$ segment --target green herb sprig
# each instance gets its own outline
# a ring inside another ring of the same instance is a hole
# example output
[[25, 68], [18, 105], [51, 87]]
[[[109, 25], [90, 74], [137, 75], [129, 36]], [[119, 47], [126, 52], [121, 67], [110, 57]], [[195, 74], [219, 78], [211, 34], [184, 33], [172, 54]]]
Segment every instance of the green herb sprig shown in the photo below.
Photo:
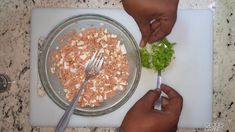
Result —
[[140, 54], [142, 66], [149, 69], [154, 69], [152, 70], [157, 71], [159, 72], [165, 69], [170, 63], [174, 57], [174, 47], [175, 43], [171, 43], [167, 38], [163, 38], [163, 39], [150, 45], [151, 46], [140, 49]]

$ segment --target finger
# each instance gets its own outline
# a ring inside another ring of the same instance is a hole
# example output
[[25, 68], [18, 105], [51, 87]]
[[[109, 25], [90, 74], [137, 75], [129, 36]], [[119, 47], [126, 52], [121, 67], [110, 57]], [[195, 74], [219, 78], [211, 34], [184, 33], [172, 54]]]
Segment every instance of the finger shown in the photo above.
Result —
[[164, 84], [161, 85], [161, 90], [167, 95], [169, 99], [169, 103], [167, 107], [166, 111], [170, 111], [178, 115], [180, 115], [182, 109], [183, 103], [183, 99], [181, 95], [176, 91], [172, 88]]
[[151, 24], [151, 34], [149, 38], [148, 43], [153, 43], [158, 40], [156, 38], [157, 34], [157, 30], [158, 32], [160, 28], [160, 22], [157, 20], [152, 23]]
[[140, 43], [140, 47], [143, 48], [147, 45], [147, 42], [142, 39], [141, 39]]
[[155, 20], [155, 21], [151, 23], [151, 31], [153, 31], [158, 28], [160, 27], [160, 22], [157, 20]]
[[157, 25], [159, 25], [158, 27], [156, 26], [157, 24], [154, 25], [155, 28], [153, 28], [153, 31], [152, 31], [148, 41], [150, 43], [152, 43], [161, 39], [165, 37], [169, 34], [171, 33], [173, 27], [175, 22], [175, 18], [169, 19], [167, 19], [163, 18], [165, 19], [160, 19], [160, 23], [159, 21], [160, 24]]
[[160, 89], [155, 89], [157, 90], [151, 90], [146, 93], [139, 101], [141, 101], [141, 102], [145, 104], [143, 105], [147, 108], [144, 108], [149, 110], [154, 108], [154, 105], [157, 99], [160, 97], [161, 91]]
[[169, 99], [166, 97], [162, 96], [161, 99], [161, 107], [162, 111], [166, 111], [167, 109], [167, 107], [169, 103]]
[[166, 93], [169, 99], [180, 98], [181, 96], [178, 92], [169, 86], [165, 84], [161, 84], [161, 88], [160, 89], [165, 93]]
[[142, 39], [140, 45], [140, 47], [145, 47], [146, 43], [147, 44], [149, 36], [150, 36], [151, 32], [150, 25], [149, 21], [143, 20], [136, 20], [136, 21], [138, 25], [142, 35]]
[[160, 28], [158, 28], [154, 30], [151, 34], [149, 38], [148, 43], [153, 43], [160, 40], [164, 38], [167, 34], [161, 31]]

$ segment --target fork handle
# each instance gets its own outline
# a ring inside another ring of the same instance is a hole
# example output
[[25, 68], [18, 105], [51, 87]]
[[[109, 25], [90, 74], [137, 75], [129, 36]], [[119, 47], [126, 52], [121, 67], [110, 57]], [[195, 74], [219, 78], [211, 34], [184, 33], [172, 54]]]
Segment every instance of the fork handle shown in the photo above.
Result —
[[[157, 89], [160, 89], [161, 83], [162, 85], [162, 81], [161, 78], [162, 80], [161, 75], [161, 71], [159, 71], [157, 77]], [[156, 102], [155, 104], [155, 108], [159, 110], [161, 110], [161, 100], [162, 96], [161, 98], [162, 95], [160, 95], [160, 96]]]
[[70, 120], [71, 115], [73, 114], [74, 110], [76, 107], [77, 102], [81, 94], [82, 90], [83, 90], [85, 85], [86, 85], [88, 81], [86, 78], [80, 87], [79, 91], [77, 92], [72, 101], [69, 105], [65, 112], [61, 118], [59, 122], [56, 127], [55, 132], [64, 132], [64, 131], [66, 128]]
[[162, 82], [161, 78], [162, 80], [161, 75], [161, 71], [158, 71], [157, 80], [157, 88], [161, 88], [160, 87], [162, 83]]
[[161, 88], [160, 87], [162, 83], [161, 79], [161, 75], [159, 76], [157, 76], [157, 88]]

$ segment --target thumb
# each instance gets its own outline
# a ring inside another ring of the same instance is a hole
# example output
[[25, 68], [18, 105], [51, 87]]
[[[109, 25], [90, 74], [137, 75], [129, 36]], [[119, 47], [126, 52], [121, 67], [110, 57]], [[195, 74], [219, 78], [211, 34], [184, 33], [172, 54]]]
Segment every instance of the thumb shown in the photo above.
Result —
[[141, 98], [141, 102], [142, 100], [143, 102], [148, 109], [153, 109], [154, 107], [154, 105], [157, 99], [160, 97], [161, 91], [160, 89], [155, 89], [157, 90], [150, 90]]
[[141, 32], [142, 35], [142, 39], [140, 43], [140, 47], [145, 47], [145, 45], [146, 45], [151, 34], [151, 27], [149, 26], [151, 26], [149, 22], [147, 21], [142, 20], [138, 21], [137, 19], [137, 23]]

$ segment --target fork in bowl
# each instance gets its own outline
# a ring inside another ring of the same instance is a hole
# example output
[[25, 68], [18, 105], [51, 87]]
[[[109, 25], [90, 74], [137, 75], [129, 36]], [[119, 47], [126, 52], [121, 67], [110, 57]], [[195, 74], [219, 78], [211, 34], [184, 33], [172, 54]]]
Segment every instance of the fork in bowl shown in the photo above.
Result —
[[64, 131], [68, 124], [70, 120], [71, 115], [73, 114], [74, 110], [76, 107], [77, 102], [85, 86], [90, 78], [94, 77], [98, 74], [101, 69], [102, 65], [104, 61], [103, 55], [104, 53], [104, 49], [102, 48], [97, 51], [96, 51], [90, 60], [89, 60], [87, 65], [85, 69], [85, 78], [83, 82], [80, 87], [80, 88], [76, 94], [73, 98], [72, 102], [71, 102], [63, 115], [60, 120], [56, 127], [55, 131], [58, 132], [64, 132]]

